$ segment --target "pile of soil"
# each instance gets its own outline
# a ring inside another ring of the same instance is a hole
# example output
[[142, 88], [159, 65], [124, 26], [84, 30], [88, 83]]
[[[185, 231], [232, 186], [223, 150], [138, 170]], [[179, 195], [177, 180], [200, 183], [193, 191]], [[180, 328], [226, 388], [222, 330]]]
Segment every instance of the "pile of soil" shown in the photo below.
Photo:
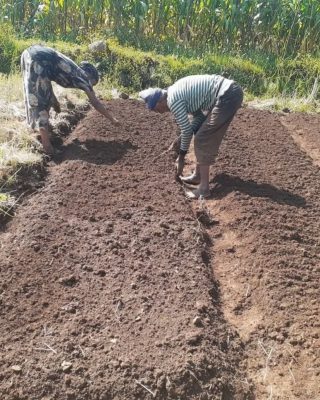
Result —
[[50, 165], [46, 186], [25, 201], [1, 237], [0, 282], [1, 317], [0, 338], [0, 390], [4, 399], [100, 399], [241, 399], [249, 398], [251, 391], [243, 367], [243, 345], [236, 331], [225, 321], [219, 301], [219, 288], [212, 275], [207, 239], [199, 222], [195, 219], [179, 185], [174, 181], [172, 158], [155, 156], [167, 148], [176, 135], [176, 127], [171, 117], [150, 113], [137, 101], [116, 100], [110, 103], [111, 110], [124, 124], [117, 129], [95, 111], [89, 114], [66, 141], [62, 159]]

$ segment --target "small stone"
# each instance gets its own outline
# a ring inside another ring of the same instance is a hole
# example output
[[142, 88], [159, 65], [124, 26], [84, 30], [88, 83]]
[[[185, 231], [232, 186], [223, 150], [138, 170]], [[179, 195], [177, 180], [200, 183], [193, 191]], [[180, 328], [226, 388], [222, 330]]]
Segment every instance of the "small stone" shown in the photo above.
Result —
[[71, 378], [70, 377], [66, 377], [64, 381], [66, 386], [70, 386], [71, 384]]
[[93, 53], [104, 52], [107, 50], [107, 46], [105, 42], [101, 40], [97, 40], [99, 41], [92, 42], [89, 46], [89, 50]]
[[291, 338], [289, 341], [289, 342], [292, 346], [296, 346], [298, 344], [298, 340], [295, 338]]
[[119, 98], [127, 100], [125, 99], [129, 99], [129, 95], [126, 93], [122, 92], [119, 94]]
[[162, 390], [164, 390], [166, 387], [166, 376], [162, 375], [160, 375], [156, 383], [156, 385], [157, 389]]
[[96, 272], [94, 273], [97, 275], [101, 277], [105, 277], [106, 275], [106, 271], [102, 269], [101, 269]]
[[34, 243], [32, 246], [33, 250], [36, 252], [38, 252], [39, 251], [41, 247], [38, 243]]
[[22, 371], [22, 367], [19, 365], [15, 365], [11, 366], [11, 368], [14, 372], [19, 373]]
[[113, 359], [115, 360], [111, 360], [110, 363], [110, 365], [114, 367], [115, 368], [121, 367], [120, 366], [121, 361], [117, 360]]
[[284, 336], [280, 334], [279, 333], [276, 337], [276, 339], [278, 342], [283, 343], [284, 341]]
[[71, 370], [72, 366], [72, 363], [67, 361], [63, 361], [61, 365], [63, 372], [67, 372]]
[[62, 307], [61, 306], [61, 310], [65, 311], [72, 314], [75, 314], [79, 306], [79, 303], [77, 302], [71, 302], [67, 304]]
[[228, 248], [225, 250], [229, 253], [235, 253], [236, 251], [236, 250], [235, 246], [233, 246]]
[[202, 335], [197, 332], [187, 332], [185, 336], [186, 338], [187, 343], [190, 345], [198, 345], [202, 338]]
[[78, 279], [73, 275], [70, 275], [70, 276], [62, 278], [59, 279], [59, 282], [65, 286], [73, 286], [77, 283]]
[[201, 317], [197, 316], [193, 319], [193, 324], [198, 327], [202, 327], [203, 325], [203, 323]]
[[161, 225], [159, 226], [165, 229], [169, 229], [169, 227], [168, 223], [164, 222], [166, 221], [161, 221], [159, 225]]
[[203, 312], [207, 311], [208, 307], [208, 305], [206, 303], [199, 301], [196, 302], [196, 307], [197, 311], [202, 312]]
[[131, 365], [129, 361], [125, 360], [126, 361], [122, 361], [120, 365], [121, 368], [123, 369], [130, 368]]

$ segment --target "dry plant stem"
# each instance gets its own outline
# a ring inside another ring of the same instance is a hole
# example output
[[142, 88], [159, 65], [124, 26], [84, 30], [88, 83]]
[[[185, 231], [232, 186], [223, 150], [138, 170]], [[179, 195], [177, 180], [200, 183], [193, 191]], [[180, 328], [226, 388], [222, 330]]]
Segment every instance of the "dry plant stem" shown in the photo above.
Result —
[[174, 146], [179, 142], [181, 135], [179, 135], [171, 144], [168, 149], [167, 149], [161, 153], [156, 156], [153, 160], [154, 161], [155, 161], [163, 156], [174, 149]]
[[269, 353], [268, 353], [261, 342], [259, 340], [258, 342], [259, 344], [262, 349], [266, 355], [267, 356], [265, 364], [265, 370], [264, 374], [263, 379], [265, 382], [268, 373], [269, 363], [269, 362], [271, 358], [272, 353], [274, 349], [272, 346], [271, 351], [270, 349]]
[[47, 347], [45, 348], [35, 348], [35, 350], [42, 351], [50, 351], [56, 354], [57, 354], [57, 351], [52, 348], [51, 346], [46, 343], [42, 343]]
[[10, 211], [14, 209], [14, 208], [18, 203], [20, 199], [25, 193], [25, 192], [21, 194], [10, 207], [6, 210], [0, 207], [0, 212], [9, 217], [12, 217], [12, 214], [11, 216]]
[[142, 387], [147, 391], [154, 397], [155, 397], [155, 393], [153, 392], [148, 388], [140, 382], [137, 380], [135, 380], [136, 383]]

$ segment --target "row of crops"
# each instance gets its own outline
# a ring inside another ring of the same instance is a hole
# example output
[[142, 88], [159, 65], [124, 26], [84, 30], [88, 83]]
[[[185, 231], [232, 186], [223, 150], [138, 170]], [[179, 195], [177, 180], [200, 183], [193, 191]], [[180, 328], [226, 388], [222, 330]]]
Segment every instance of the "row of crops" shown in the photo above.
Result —
[[172, 52], [172, 48], [184, 50], [195, 49], [199, 52], [211, 50], [228, 51], [232, 50], [245, 51], [252, 49], [264, 51], [278, 55], [290, 55], [300, 53], [318, 53], [320, 37], [320, 0], [161, 0], [45, 0], [41, 1], [31, 0], [16, 0], [6, 1], [0, 0], [0, 22], [11, 22], [17, 32], [25, 36], [38, 36], [47, 40], [60, 38], [75, 41], [81, 41], [99, 32], [103, 35], [114, 35], [123, 42], [134, 44], [146, 48], [162, 46], [161, 51]]

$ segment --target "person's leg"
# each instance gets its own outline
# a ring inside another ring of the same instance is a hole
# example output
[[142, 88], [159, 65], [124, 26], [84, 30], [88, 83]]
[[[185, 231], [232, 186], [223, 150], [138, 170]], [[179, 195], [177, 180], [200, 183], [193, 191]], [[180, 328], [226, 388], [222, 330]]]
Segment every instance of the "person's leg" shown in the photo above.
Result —
[[54, 154], [54, 149], [52, 145], [50, 140], [49, 127], [49, 112], [44, 110], [39, 112], [39, 131], [41, 139], [41, 142], [44, 150], [47, 154], [52, 155]]
[[193, 192], [189, 193], [191, 198], [197, 198], [200, 196], [207, 196], [209, 192], [209, 171], [210, 167], [214, 162], [224, 136], [236, 112], [241, 105], [243, 96], [241, 88], [238, 85], [234, 84], [217, 103], [210, 113], [205, 121], [196, 134], [194, 140], [195, 152], [200, 179], [199, 185]]
[[212, 111], [195, 136], [194, 140], [195, 152], [197, 162], [196, 171], [198, 171], [197, 180], [198, 178], [197, 187], [191, 191], [187, 192], [187, 197], [191, 199], [196, 199], [201, 196], [208, 197], [210, 193], [209, 186], [209, 177], [210, 167], [214, 162], [223, 138], [231, 121], [232, 120], [226, 122], [216, 130], [215, 125], [212, 123], [221, 112], [215, 108]]
[[30, 94], [32, 99], [33, 90], [32, 89], [33, 87], [31, 70], [32, 62], [31, 57], [26, 49], [21, 56], [21, 68], [23, 83], [23, 87], [24, 99], [26, 115], [27, 124], [32, 128], [34, 128], [34, 122], [32, 119], [32, 106], [30, 103]]
[[54, 97], [51, 81], [45, 77], [39, 76], [37, 82], [37, 97], [38, 101], [37, 114], [37, 118], [41, 140], [44, 150], [47, 154], [52, 155], [54, 154], [54, 149], [52, 145], [50, 140], [49, 125], [49, 112], [52, 105], [52, 99]]
[[21, 59], [21, 67], [23, 78], [24, 97], [27, 121], [28, 125], [34, 130], [38, 124], [41, 141], [45, 152], [49, 154], [53, 154], [54, 150], [50, 141], [49, 130], [49, 110], [51, 105], [52, 89], [51, 82], [46, 78], [41, 77], [35, 70], [33, 61], [30, 56], [30, 55], [26, 49], [22, 54]]
[[209, 172], [210, 166], [208, 165], [199, 165], [200, 177], [200, 183], [198, 187], [199, 194], [205, 195], [209, 193]]

